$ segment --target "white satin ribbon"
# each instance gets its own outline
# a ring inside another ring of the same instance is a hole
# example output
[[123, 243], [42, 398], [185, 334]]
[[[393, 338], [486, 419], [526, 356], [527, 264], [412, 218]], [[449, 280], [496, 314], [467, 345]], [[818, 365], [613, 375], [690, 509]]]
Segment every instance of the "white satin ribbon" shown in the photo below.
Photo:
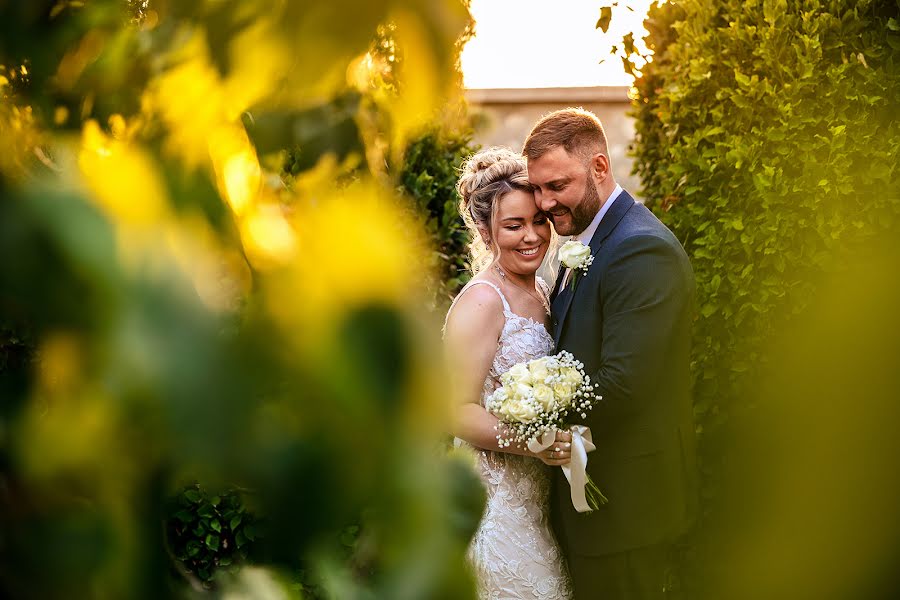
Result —
[[[582, 425], [572, 425], [569, 430], [572, 436], [571, 449], [571, 462], [561, 467], [570, 485], [572, 502], [577, 512], [582, 513], [592, 511], [585, 497], [587, 453], [596, 450], [589, 427]], [[546, 432], [538, 439], [529, 440], [527, 446], [530, 451], [536, 454], [544, 451], [555, 443], [555, 431], [551, 430]]]

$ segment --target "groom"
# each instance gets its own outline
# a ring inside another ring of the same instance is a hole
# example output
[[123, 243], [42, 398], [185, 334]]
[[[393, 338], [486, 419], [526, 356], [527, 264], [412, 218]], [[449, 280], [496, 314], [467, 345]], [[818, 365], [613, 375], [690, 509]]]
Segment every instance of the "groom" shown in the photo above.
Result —
[[561, 469], [555, 469], [551, 514], [559, 541], [567, 557], [577, 600], [663, 599], [670, 543], [688, 527], [695, 502], [695, 447], [690, 390], [689, 357], [694, 281], [689, 259], [677, 239], [651, 212], [618, 186], [612, 175], [606, 137], [598, 117], [583, 109], [564, 109], [541, 118], [529, 135], [523, 150], [539, 207], [549, 215], [559, 235], [569, 235], [589, 246], [594, 259], [585, 275], [562, 267], [552, 296], [553, 332], [558, 351], [570, 351], [585, 367], [602, 399], [583, 421], [591, 430], [596, 450], [589, 455], [587, 471], [610, 501], [595, 512], [580, 514], [574, 510]]

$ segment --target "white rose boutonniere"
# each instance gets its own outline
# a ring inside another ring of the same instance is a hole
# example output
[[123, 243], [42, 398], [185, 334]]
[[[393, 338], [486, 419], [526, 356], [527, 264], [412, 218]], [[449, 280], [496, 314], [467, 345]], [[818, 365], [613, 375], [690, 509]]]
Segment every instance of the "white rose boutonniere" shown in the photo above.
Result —
[[591, 254], [591, 248], [576, 240], [568, 240], [560, 249], [558, 255], [561, 263], [572, 270], [571, 282], [573, 291], [575, 289], [576, 281], [579, 271], [583, 274], [586, 274], [594, 258]]

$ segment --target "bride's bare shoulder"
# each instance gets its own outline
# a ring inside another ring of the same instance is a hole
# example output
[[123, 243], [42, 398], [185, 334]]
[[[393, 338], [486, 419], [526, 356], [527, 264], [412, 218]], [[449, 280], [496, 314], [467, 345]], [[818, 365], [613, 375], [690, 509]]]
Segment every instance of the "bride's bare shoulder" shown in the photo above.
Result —
[[503, 312], [503, 303], [498, 293], [491, 285], [477, 284], [471, 284], [462, 291], [456, 300], [448, 318], [447, 327], [448, 333], [453, 331], [484, 334], [490, 331], [502, 329], [505, 318]]

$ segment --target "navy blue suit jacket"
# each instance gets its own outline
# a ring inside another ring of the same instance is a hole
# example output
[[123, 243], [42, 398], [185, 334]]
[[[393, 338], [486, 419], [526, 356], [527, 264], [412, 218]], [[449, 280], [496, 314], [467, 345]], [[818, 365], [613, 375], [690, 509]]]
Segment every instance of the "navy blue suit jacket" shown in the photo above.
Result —
[[577, 278], [575, 289], [553, 290], [553, 333], [558, 351], [567, 350], [585, 364], [585, 369], [603, 398], [582, 422], [590, 427], [597, 450], [588, 455], [588, 471], [610, 502], [593, 513], [579, 514], [574, 510], [561, 469], [555, 469], [551, 508], [554, 527], [566, 552], [588, 556], [609, 554], [669, 541], [687, 528], [695, 506], [695, 441], [690, 390], [689, 356], [694, 297], [694, 278], [688, 258], [677, 238], [645, 207], [624, 191], [614, 200], [590, 242], [594, 260], [587, 273]]

